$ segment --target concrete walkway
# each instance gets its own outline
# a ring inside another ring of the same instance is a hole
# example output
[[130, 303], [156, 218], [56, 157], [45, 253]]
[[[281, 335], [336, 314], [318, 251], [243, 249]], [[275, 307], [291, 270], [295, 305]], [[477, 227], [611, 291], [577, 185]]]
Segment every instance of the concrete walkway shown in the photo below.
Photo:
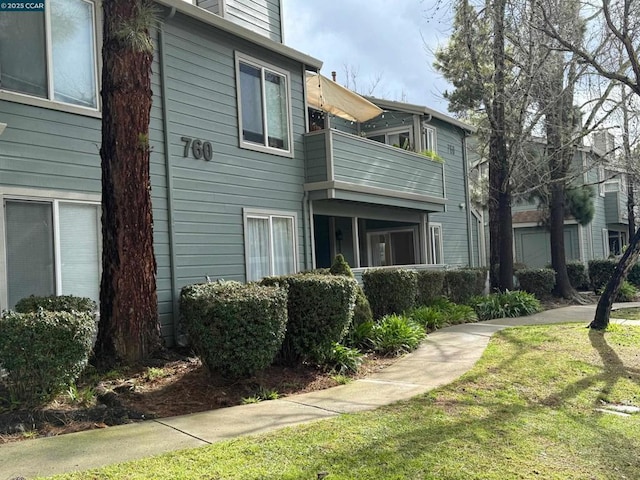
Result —
[[[570, 322], [588, 322], [594, 317], [595, 305], [563, 307], [527, 317], [504, 319], [448, 327], [430, 334], [417, 351], [403, 357], [383, 370], [366, 378], [325, 390], [292, 396], [276, 400], [151, 421], [0, 445], [0, 480], [46, 476], [91, 468], [138, 459], [179, 449], [197, 447], [245, 435], [261, 433], [303, 423], [334, 417], [341, 414], [369, 410], [417, 395], [451, 382], [472, 368], [483, 352], [493, 334], [505, 327]], [[616, 304], [615, 307], [640, 306], [639, 303]], [[640, 323], [622, 320], [621, 323]]]

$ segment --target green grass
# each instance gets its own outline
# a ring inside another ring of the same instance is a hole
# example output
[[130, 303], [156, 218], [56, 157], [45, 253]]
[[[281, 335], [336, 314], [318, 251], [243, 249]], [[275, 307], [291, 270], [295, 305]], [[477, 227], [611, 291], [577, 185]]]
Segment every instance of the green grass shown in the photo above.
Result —
[[88, 472], [56, 477], [67, 479], [314, 479], [320, 471], [329, 472], [327, 479], [582, 479], [637, 478], [640, 470], [640, 414], [624, 417], [596, 411], [608, 403], [640, 406], [640, 328], [617, 325], [605, 333], [585, 329], [583, 325], [567, 324], [503, 330], [493, 337], [483, 357], [473, 369], [454, 383], [407, 401], [369, 412], [342, 416], [264, 435], [239, 439]]
[[610, 318], [621, 318], [631, 320], [640, 320], [640, 307], [633, 307], [631, 308], [624, 308], [613, 310], [611, 311]]

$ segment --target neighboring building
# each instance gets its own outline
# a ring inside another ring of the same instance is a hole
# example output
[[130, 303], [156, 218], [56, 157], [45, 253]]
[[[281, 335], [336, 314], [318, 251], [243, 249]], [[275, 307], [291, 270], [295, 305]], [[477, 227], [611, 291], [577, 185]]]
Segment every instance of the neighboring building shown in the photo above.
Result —
[[[184, 285], [218, 278], [245, 281], [327, 265], [334, 253], [343, 252], [353, 267], [399, 264], [478, 265], [481, 261], [477, 217], [469, 210], [466, 182], [465, 138], [473, 129], [458, 121], [428, 109], [393, 102], [375, 101], [386, 112], [376, 119], [360, 123], [321, 113], [317, 120], [330, 121], [335, 129], [318, 130], [307, 100], [306, 74], [319, 71], [321, 62], [282, 44], [280, 1], [200, 1], [198, 7], [182, 0], [157, 0], [163, 20], [153, 35], [156, 47], [152, 84], [154, 94], [150, 129], [152, 194], [159, 311], [163, 333], [169, 344], [173, 343], [178, 319], [178, 295]], [[100, 223], [101, 179], [99, 151], [101, 120], [99, 92], [100, 2], [85, 0], [53, 0], [47, 4], [56, 14], [0, 12], [0, 127], [6, 124], [0, 143], [0, 309], [11, 308], [26, 295], [71, 294], [98, 298], [101, 258]], [[395, 136], [414, 151], [435, 150], [444, 162], [382, 143], [395, 144]]]
[[[579, 225], [577, 221], [568, 214], [565, 222], [564, 241], [567, 261], [580, 261], [585, 263], [593, 259], [599, 259], [622, 253], [622, 249], [628, 242], [628, 234], [626, 174], [622, 170], [612, 167], [606, 160], [613, 150], [611, 137], [595, 136], [593, 147], [578, 147], [572, 169], [578, 173], [579, 183], [591, 186], [595, 193], [594, 200], [595, 213], [593, 220], [585, 226]], [[514, 249], [515, 261], [531, 268], [547, 267], [551, 262], [550, 236], [547, 228], [541, 225], [541, 213], [534, 201], [513, 204]]]

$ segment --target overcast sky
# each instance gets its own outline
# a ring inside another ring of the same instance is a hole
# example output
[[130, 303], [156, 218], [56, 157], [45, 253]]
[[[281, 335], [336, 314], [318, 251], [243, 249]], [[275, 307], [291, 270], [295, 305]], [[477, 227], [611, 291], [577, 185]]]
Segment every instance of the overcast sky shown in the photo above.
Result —
[[357, 73], [357, 88], [362, 93], [367, 93], [375, 79], [381, 77], [380, 82], [374, 92], [374, 96], [426, 106], [447, 113], [447, 103], [442, 97], [442, 92], [449, 87], [433, 67], [433, 51], [437, 46], [446, 44], [452, 14], [448, 6], [452, 2], [436, 0], [282, 0], [284, 10], [285, 44], [323, 61], [322, 73], [330, 79], [332, 71], [337, 71], [338, 83], [346, 84], [345, 66]]

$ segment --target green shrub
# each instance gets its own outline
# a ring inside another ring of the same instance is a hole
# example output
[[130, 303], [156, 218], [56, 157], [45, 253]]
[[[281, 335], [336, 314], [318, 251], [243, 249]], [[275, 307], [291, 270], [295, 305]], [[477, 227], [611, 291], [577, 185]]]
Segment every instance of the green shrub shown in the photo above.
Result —
[[570, 283], [572, 287], [578, 290], [584, 290], [589, 288], [589, 280], [586, 268], [583, 262], [577, 261], [572, 261], [567, 263], [567, 271]]
[[271, 364], [282, 345], [287, 319], [287, 295], [285, 289], [263, 286], [254, 283], [245, 285], [237, 282], [216, 282], [186, 286], [182, 289], [180, 299], [180, 312], [195, 351], [210, 371], [219, 371], [223, 376], [234, 378], [249, 376]]
[[96, 312], [98, 304], [89, 298], [72, 296], [33, 296], [33, 295], [20, 300], [16, 303], [14, 311], [21, 313], [37, 312], [39, 308], [49, 311], [58, 311], [71, 312], [75, 311], [82, 312]]
[[[357, 328], [360, 324], [371, 322], [373, 318], [370, 304], [361, 286], [357, 285], [356, 297], [353, 315], [353, 319], [350, 326], [350, 331]], [[337, 254], [329, 271], [330, 274], [335, 275], [341, 275], [351, 278], [355, 278], [350, 267], [341, 254]]]
[[618, 302], [631, 302], [636, 300], [638, 293], [638, 289], [628, 281], [623, 281], [623, 282], [617, 295], [615, 301]]
[[420, 325], [427, 331], [434, 331], [448, 324], [445, 318], [444, 312], [436, 308], [425, 306], [421, 306], [410, 311], [406, 314], [409, 319], [415, 323]]
[[262, 280], [263, 285], [282, 285], [288, 288], [288, 300], [287, 304], [288, 314], [287, 330], [280, 354], [280, 360], [288, 364], [294, 364], [303, 360], [309, 360], [320, 362], [330, 353], [334, 343], [339, 343], [346, 333], [352, 320], [357, 288], [357, 284], [354, 279], [343, 276], [321, 275], [291, 275], [278, 277], [269, 277]]
[[453, 303], [442, 297], [433, 301], [430, 306], [425, 306], [417, 308], [407, 313], [409, 319], [423, 326], [426, 330], [431, 331], [446, 325], [453, 325], [472, 322], [476, 321], [477, 319], [474, 309], [467, 305], [461, 305]]
[[333, 347], [327, 356], [323, 360], [323, 365], [330, 370], [338, 374], [358, 373], [357, 372], [363, 361], [363, 356], [358, 349], [349, 347], [334, 343]]
[[349, 329], [342, 342], [346, 346], [359, 349], [363, 351], [373, 350], [372, 337], [375, 323], [371, 320], [357, 324], [352, 324]]
[[482, 296], [473, 297], [468, 304], [475, 310], [479, 320], [488, 320], [498, 318], [526, 316], [542, 311], [542, 306], [535, 296], [527, 292], [516, 290]]
[[539, 297], [550, 296], [555, 286], [555, 280], [556, 274], [554, 270], [549, 268], [539, 268], [537, 269], [521, 269], [516, 274], [521, 289]]
[[478, 268], [463, 268], [461, 269], [449, 270], [445, 272], [445, 292], [450, 301], [461, 304], [467, 302], [473, 295], [481, 295], [484, 290], [487, 269]]
[[400, 314], [413, 308], [415, 304], [417, 289], [417, 275], [415, 271], [400, 269], [372, 269], [364, 272], [362, 279], [366, 296], [369, 300], [373, 314], [374, 319], [378, 319], [389, 314]]
[[332, 264], [328, 272], [333, 275], [342, 275], [347, 276], [352, 278], [354, 277], [349, 265], [344, 258], [342, 254], [336, 255]]
[[614, 260], [605, 259], [607, 260], [592, 260], [588, 262], [588, 268], [591, 285], [595, 293], [600, 293], [604, 288], [612, 276], [617, 264], [618, 263]]
[[419, 325], [409, 320], [405, 316], [392, 314], [382, 318], [379, 324], [374, 325], [372, 335], [372, 339], [375, 351], [383, 355], [392, 356], [411, 351], [417, 348], [425, 335], [424, 329]]
[[627, 276], [627, 281], [633, 285], [638, 288], [640, 288], [640, 263], [635, 263], [629, 272]]
[[87, 364], [96, 332], [95, 312], [83, 311], [47, 311], [41, 308], [34, 312], [21, 313], [10, 311], [4, 312], [0, 320], [0, 365], [7, 373], [4, 381], [11, 397], [10, 401], [27, 408], [38, 406], [48, 402], [67, 388], [69, 384], [75, 381]]
[[416, 305], [429, 305], [431, 302], [444, 294], [445, 270], [422, 270], [417, 272], [417, 292]]

